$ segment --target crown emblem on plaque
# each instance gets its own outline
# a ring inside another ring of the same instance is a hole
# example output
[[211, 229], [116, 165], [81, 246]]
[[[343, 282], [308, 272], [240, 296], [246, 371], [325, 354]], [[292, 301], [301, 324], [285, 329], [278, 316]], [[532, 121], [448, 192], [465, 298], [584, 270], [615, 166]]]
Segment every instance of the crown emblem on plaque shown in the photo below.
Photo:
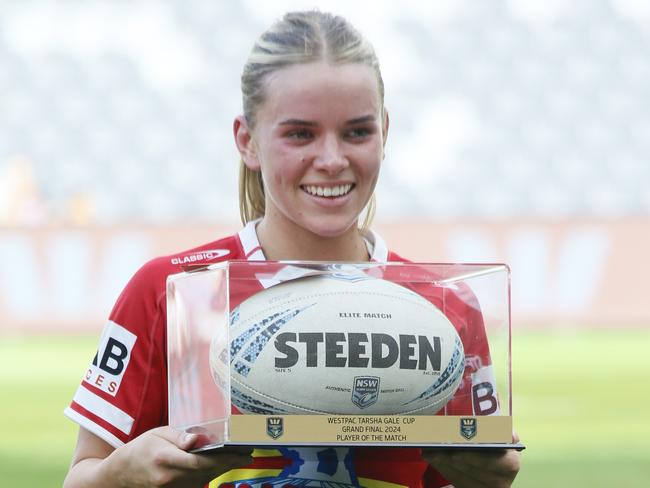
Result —
[[283, 418], [279, 417], [268, 417], [266, 420], [267, 433], [271, 438], [276, 439], [283, 435]]
[[460, 432], [462, 436], [468, 440], [472, 439], [476, 435], [477, 431], [477, 422], [475, 418], [460, 418]]

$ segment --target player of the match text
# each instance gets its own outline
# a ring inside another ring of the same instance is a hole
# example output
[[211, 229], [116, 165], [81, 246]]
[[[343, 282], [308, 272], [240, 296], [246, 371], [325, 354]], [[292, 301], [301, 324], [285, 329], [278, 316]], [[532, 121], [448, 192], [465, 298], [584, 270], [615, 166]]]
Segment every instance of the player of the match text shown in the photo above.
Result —
[[336, 441], [341, 442], [402, 442], [407, 440], [407, 436], [402, 433], [401, 425], [407, 425], [412, 424], [417, 420], [413, 417], [372, 416], [370, 417], [327, 417], [328, 424], [340, 424], [340, 433], [336, 435]]

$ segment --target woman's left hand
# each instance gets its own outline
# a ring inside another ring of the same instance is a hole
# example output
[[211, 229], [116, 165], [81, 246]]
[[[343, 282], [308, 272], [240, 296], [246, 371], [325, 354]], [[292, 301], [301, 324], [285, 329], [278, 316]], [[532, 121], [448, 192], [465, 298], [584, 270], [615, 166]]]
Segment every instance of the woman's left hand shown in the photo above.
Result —
[[[426, 448], [422, 450], [422, 457], [444, 476], [456, 488], [505, 488], [510, 487], [520, 469], [521, 453], [514, 449], [477, 450], [467, 449], [444, 449]], [[513, 442], [519, 442], [519, 437], [513, 433]]]

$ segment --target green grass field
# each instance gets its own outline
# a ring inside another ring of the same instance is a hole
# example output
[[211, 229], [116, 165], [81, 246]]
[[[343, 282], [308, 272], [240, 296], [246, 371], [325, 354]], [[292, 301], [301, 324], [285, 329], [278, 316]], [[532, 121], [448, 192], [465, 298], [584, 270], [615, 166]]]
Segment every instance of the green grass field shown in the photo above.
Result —
[[[650, 343], [650, 330], [569, 330], [518, 331], [514, 339], [514, 413], [515, 426], [527, 448], [524, 452], [522, 472], [515, 483], [516, 487], [641, 487], [650, 484], [650, 450], [647, 445], [650, 434], [650, 386], [650, 361], [646, 359]], [[0, 478], [2, 486], [39, 488], [60, 487], [68, 465], [76, 435], [76, 426], [61, 414], [70, 400], [85, 368], [93, 357], [97, 339], [93, 337], [49, 336], [26, 339], [0, 337], [0, 434]]]

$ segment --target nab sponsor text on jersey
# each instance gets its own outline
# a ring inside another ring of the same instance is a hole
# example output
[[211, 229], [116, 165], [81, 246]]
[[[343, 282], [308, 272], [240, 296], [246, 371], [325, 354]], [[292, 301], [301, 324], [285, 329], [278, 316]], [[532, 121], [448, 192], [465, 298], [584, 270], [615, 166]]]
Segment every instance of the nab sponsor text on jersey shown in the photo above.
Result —
[[97, 352], [84, 377], [85, 382], [113, 396], [116, 395], [129, 363], [132, 351], [137, 339], [135, 335], [120, 325], [112, 321], [108, 321], [104, 329]]

